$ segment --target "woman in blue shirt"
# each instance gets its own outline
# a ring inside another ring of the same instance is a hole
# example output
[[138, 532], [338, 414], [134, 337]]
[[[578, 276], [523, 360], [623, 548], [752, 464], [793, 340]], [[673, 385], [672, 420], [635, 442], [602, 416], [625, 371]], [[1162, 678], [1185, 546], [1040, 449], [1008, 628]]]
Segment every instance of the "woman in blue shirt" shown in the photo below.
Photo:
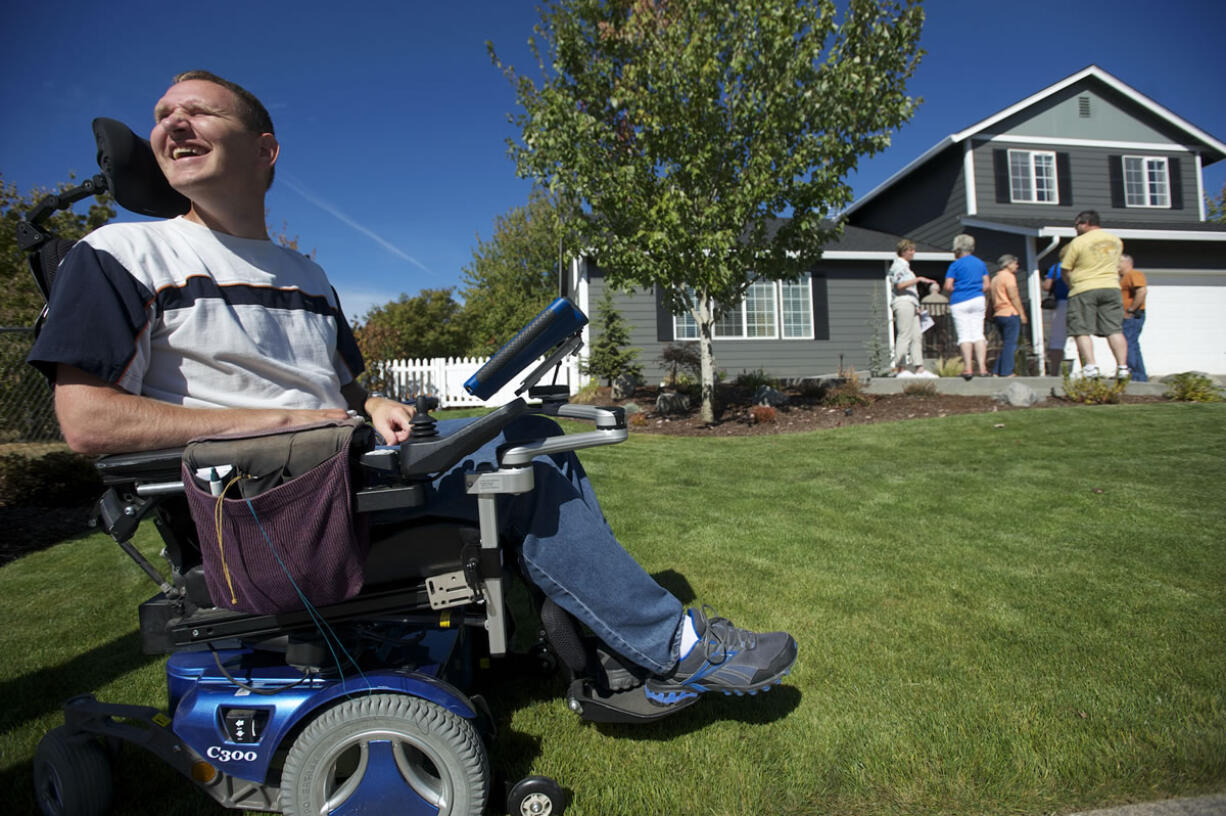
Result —
[[986, 367], [986, 340], [984, 332], [984, 322], [986, 314], [986, 293], [989, 287], [989, 277], [986, 265], [974, 255], [975, 239], [969, 234], [960, 234], [954, 237], [953, 250], [956, 259], [948, 269], [943, 288], [950, 298], [950, 313], [953, 318], [958, 342], [963, 358], [963, 378], [969, 380], [973, 377], [972, 351], [978, 368], [979, 376], [991, 376]]

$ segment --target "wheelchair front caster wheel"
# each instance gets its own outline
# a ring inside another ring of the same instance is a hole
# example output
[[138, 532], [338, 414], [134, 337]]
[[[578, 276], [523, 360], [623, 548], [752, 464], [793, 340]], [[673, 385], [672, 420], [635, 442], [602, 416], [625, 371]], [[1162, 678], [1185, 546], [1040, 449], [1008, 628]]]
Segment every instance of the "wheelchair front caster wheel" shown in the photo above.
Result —
[[109, 810], [113, 793], [113, 780], [107, 753], [97, 739], [85, 734], [73, 734], [67, 727], [61, 726], [48, 732], [38, 745], [33, 764], [34, 783], [38, 806], [46, 816], [104, 816]]
[[507, 799], [507, 810], [510, 816], [562, 816], [568, 803], [565, 792], [553, 779], [543, 776], [530, 776], [521, 780], [512, 787]]

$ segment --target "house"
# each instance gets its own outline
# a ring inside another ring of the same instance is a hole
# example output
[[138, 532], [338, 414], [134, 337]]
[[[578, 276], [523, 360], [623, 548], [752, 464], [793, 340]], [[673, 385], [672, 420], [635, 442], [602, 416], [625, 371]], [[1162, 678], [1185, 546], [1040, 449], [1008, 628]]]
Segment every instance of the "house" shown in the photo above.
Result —
[[[1026, 273], [1022, 286], [1031, 314], [1039, 314], [1040, 276], [1074, 235], [1073, 219], [1080, 210], [1097, 209], [1105, 227], [1118, 234], [1151, 284], [1142, 347], [1151, 376], [1187, 370], [1226, 374], [1226, 225], [1205, 222], [1202, 168], [1226, 157], [1226, 145], [1098, 67], [1092, 65], [983, 120], [946, 137], [844, 211], [844, 239], [826, 249], [820, 262], [799, 283], [755, 283], [738, 310], [723, 320], [713, 341], [717, 367], [731, 375], [760, 369], [781, 378], [815, 376], [850, 365], [862, 371], [868, 368], [874, 333], [883, 340], [889, 327], [885, 274], [901, 235], [920, 245], [913, 267], [921, 274], [940, 279], [952, 257], [948, 250], [956, 233], [967, 232], [977, 237], [977, 254], [990, 264], [1004, 252], [1018, 256]], [[666, 343], [696, 337], [692, 320], [668, 314], [656, 292], [618, 294], [617, 307], [629, 324], [648, 380], [663, 374], [656, 359]], [[606, 286], [602, 270], [589, 260], [575, 264], [576, 292], [589, 315]], [[1042, 348], [1044, 323], [1033, 319], [1032, 342]], [[1111, 359], [1104, 343], [1098, 353]]]
[[[1006, 252], [1021, 258], [1030, 302], [1040, 301], [1038, 270], [1046, 270], [1075, 233], [1071, 224], [1078, 211], [1097, 209], [1104, 227], [1120, 236], [1149, 283], [1147, 319], [1141, 341], [1149, 373], [1158, 375], [1194, 369], [1219, 374], [1226, 371], [1226, 225], [1206, 222], [1201, 168], [1226, 157], [1226, 145], [1096, 66], [1090, 66], [957, 133], [951, 134], [849, 207], [844, 215], [851, 225], [901, 233], [945, 248], [960, 231], [976, 236], [977, 255], [989, 263]], [[1042, 322], [1035, 320], [1033, 342], [1041, 344]], [[1098, 359], [1111, 359], [1104, 342]]]

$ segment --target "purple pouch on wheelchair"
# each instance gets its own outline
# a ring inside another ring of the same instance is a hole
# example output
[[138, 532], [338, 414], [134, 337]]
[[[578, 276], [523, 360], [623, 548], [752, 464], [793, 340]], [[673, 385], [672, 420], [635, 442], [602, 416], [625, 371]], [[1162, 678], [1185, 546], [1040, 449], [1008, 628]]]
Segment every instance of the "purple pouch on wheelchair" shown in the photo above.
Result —
[[368, 544], [364, 524], [358, 522], [353, 507], [351, 448], [356, 431], [366, 428], [358, 419], [244, 436], [193, 440], [184, 450], [182, 472], [185, 491], [198, 534], [207, 586], [216, 607], [264, 615], [302, 609], [306, 600], [315, 607], [340, 602], [361, 590]]

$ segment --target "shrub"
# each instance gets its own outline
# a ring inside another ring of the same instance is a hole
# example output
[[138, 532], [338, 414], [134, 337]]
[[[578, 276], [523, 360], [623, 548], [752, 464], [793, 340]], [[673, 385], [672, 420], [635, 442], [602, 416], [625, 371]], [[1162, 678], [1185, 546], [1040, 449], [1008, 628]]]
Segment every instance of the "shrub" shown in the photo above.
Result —
[[827, 389], [821, 400], [823, 405], [846, 408], [871, 404], [871, 400], [864, 392], [858, 376], [853, 369], [848, 369], [847, 376], [837, 383]]
[[666, 378], [666, 384], [673, 385], [680, 385], [683, 377], [688, 376], [693, 382], [701, 379], [701, 357], [698, 344], [693, 342], [683, 342], [681, 343], [671, 343], [663, 347], [656, 361], [667, 371]]
[[964, 367], [962, 358], [959, 355], [946, 358], [938, 358], [935, 364], [935, 373], [942, 377], [956, 377], [961, 375]]
[[1066, 375], [1063, 380], [1066, 398], [1072, 401], [1087, 405], [1106, 404], [1117, 404], [1126, 388], [1128, 380], [1123, 380], [1092, 378], [1083, 378], [1073, 379]]
[[1206, 375], [1199, 372], [1188, 371], [1170, 376], [1165, 381], [1168, 387], [1163, 396], [1173, 400], [1200, 403], [1207, 402], [1217, 402], [1223, 400], [1221, 389]]
[[777, 412], [774, 407], [767, 405], [755, 405], [750, 408], [749, 413], [750, 418], [753, 423], [774, 423], [777, 417]]
[[935, 383], [929, 382], [912, 382], [903, 386], [902, 393], [908, 396], [918, 396], [922, 397], [935, 396], [938, 394]]
[[570, 397], [570, 402], [578, 404], [592, 404], [599, 398], [599, 382], [596, 380], [592, 380], [578, 390], [575, 394]]
[[0, 505], [11, 506], [68, 507], [90, 503], [101, 494], [103, 487], [95, 469], [93, 458], [64, 451], [55, 451], [36, 457], [14, 454], [0, 455]]
[[733, 384], [738, 387], [755, 393], [760, 387], [764, 386], [772, 388], [778, 388], [778, 384], [776, 380], [765, 373], [763, 369], [758, 369], [753, 372], [744, 371], [735, 379]]
[[630, 414], [627, 418], [628, 425], [632, 428], [641, 428], [645, 427], [649, 424], [646, 415], [642, 412]]

